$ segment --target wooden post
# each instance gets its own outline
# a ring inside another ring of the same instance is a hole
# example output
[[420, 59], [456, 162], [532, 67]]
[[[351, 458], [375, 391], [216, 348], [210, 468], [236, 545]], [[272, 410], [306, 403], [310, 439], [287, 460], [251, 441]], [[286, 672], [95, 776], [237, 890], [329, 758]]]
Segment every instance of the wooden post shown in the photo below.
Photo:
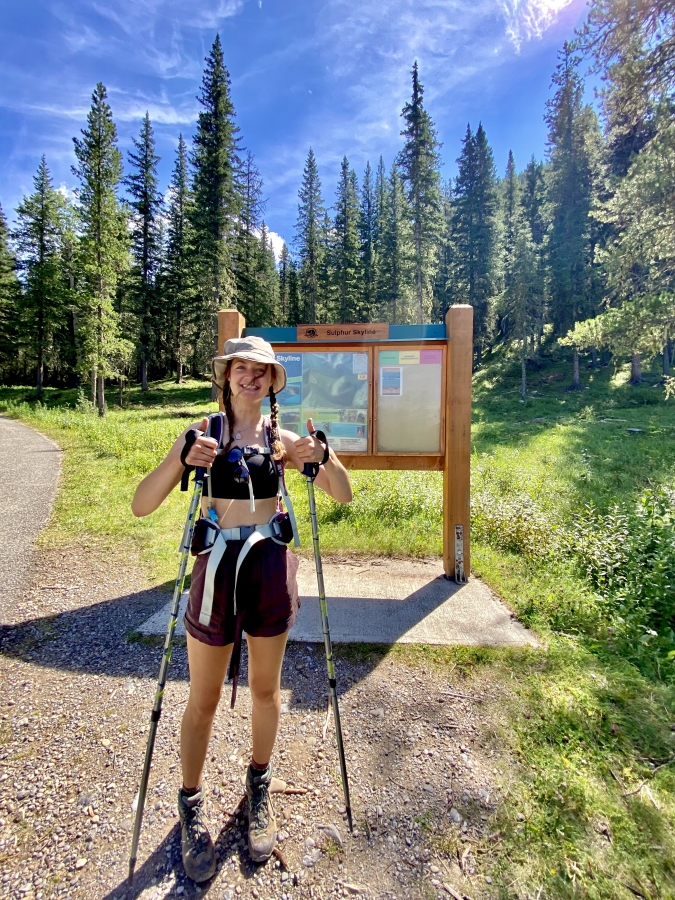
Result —
[[[224, 346], [227, 340], [241, 337], [245, 326], [245, 318], [235, 309], [218, 311], [218, 338], [217, 351], [218, 355], [224, 355]], [[220, 411], [224, 412], [224, 407], [222, 395], [213, 384], [213, 389], [216, 393], [215, 397], [212, 393], [212, 399], [218, 399]]]
[[218, 315], [218, 344], [217, 349], [218, 355], [223, 355], [223, 348], [226, 341], [233, 338], [237, 338], [241, 337], [246, 324], [245, 319], [237, 309], [229, 309], [227, 310], [219, 310]]
[[443, 490], [443, 560], [445, 576], [462, 582], [461, 566], [456, 567], [457, 560], [455, 554], [457, 526], [461, 526], [460, 534], [463, 538], [463, 576], [467, 579], [470, 573], [470, 470], [471, 448], [471, 408], [473, 341], [473, 307], [469, 305], [453, 305], [446, 314], [446, 327], [448, 343], [447, 364], [446, 417], [446, 433]]

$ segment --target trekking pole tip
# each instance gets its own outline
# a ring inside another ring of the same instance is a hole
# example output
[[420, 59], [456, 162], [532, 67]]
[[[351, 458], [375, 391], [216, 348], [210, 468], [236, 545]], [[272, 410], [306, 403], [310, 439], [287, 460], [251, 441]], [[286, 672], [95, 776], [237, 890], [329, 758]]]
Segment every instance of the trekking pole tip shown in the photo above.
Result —
[[129, 864], [129, 868], [128, 881], [129, 886], [133, 885], [134, 877], [134, 873], [136, 861], [135, 858], [130, 860]]
[[348, 822], [348, 826], [350, 833], [353, 833], [353, 823], [352, 812], [351, 807], [347, 807], [346, 810]]

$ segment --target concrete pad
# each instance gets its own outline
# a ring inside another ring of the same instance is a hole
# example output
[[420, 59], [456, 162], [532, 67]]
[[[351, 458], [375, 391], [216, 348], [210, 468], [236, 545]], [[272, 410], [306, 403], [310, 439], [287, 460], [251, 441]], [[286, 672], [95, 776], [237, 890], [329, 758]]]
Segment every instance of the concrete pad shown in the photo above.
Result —
[[[331, 638], [333, 642], [400, 643], [421, 643], [443, 645], [538, 646], [536, 638], [512, 617], [508, 609], [484, 583], [472, 577], [466, 585], [458, 585], [444, 578], [440, 561], [397, 560], [381, 559], [352, 563], [323, 560]], [[295, 625], [290, 633], [290, 640], [323, 643], [316, 577], [313, 561], [301, 558], [298, 579], [302, 605]], [[142, 634], [165, 634], [170, 608], [170, 602], [138, 628]], [[185, 594], [182, 599], [176, 634], [185, 635], [182, 619], [187, 601]]]

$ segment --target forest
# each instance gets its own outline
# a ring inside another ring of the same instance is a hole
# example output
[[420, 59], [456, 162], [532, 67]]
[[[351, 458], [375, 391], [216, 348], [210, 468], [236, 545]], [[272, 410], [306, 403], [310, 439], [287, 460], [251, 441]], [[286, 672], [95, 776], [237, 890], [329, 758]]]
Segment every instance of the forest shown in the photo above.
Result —
[[[217, 35], [204, 65], [195, 134], [188, 140], [180, 134], [169, 190], [160, 187], [153, 126], [147, 113], [124, 161], [104, 84], [96, 84], [86, 123], [74, 141], [76, 189], [72, 200], [55, 188], [44, 155], [34, 176], [34, 190], [17, 205], [13, 227], [0, 209], [0, 383], [34, 385], [39, 399], [44, 386], [84, 386], [103, 416], [106, 391], [137, 381], [145, 392], [151, 379], [205, 374], [214, 351], [214, 315], [219, 308], [239, 308], [250, 326], [330, 322], [440, 322], [452, 303], [473, 305], [475, 367], [495, 345], [505, 345], [520, 358], [522, 399], [527, 397], [527, 372], [537, 368], [543, 345], [555, 340], [572, 349], [571, 388], [580, 388], [580, 354], [588, 354], [593, 367], [605, 353], [632, 360], [631, 381], [640, 383], [642, 360], [661, 355], [665, 391], [672, 392], [675, 254], [675, 11], [671, 2], [592, 0], [585, 24], [560, 50], [544, 115], [548, 136], [546, 155], [519, 170], [511, 153], [500, 175], [483, 125], [469, 123], [462, 139], [456, 178], [442, 182], [441, 150], [416, 61], [412, 67], [411, 97], [401, 112], [401, 150], [388, 168], [382, 157], [359, 177], [344, 156], [332, 204], [324, 195], [316, 156], [309, 148], [300, 185], [294, 240], [275, 258], [265, 213], [263, 180], [237, 126], [222, 44]], [[586, 101], [585, 72], [599, 76], [601, 85], [593, 104]]]

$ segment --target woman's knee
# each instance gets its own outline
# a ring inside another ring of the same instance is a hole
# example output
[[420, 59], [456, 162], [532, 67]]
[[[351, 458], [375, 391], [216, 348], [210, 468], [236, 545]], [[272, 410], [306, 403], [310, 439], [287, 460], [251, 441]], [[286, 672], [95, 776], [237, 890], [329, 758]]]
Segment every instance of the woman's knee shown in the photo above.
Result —
[[276, 684], [261, 683], [249, 678], [249, 685], [253, 702], [259, 707], [275, 707], [279, 705], [280, 701], [280, 687]]
[[221, 695], [222, 690], [195, 693], [191, 690], [188, 703], [186, 710], [194, 724], [209, 724], [215, 716]]

